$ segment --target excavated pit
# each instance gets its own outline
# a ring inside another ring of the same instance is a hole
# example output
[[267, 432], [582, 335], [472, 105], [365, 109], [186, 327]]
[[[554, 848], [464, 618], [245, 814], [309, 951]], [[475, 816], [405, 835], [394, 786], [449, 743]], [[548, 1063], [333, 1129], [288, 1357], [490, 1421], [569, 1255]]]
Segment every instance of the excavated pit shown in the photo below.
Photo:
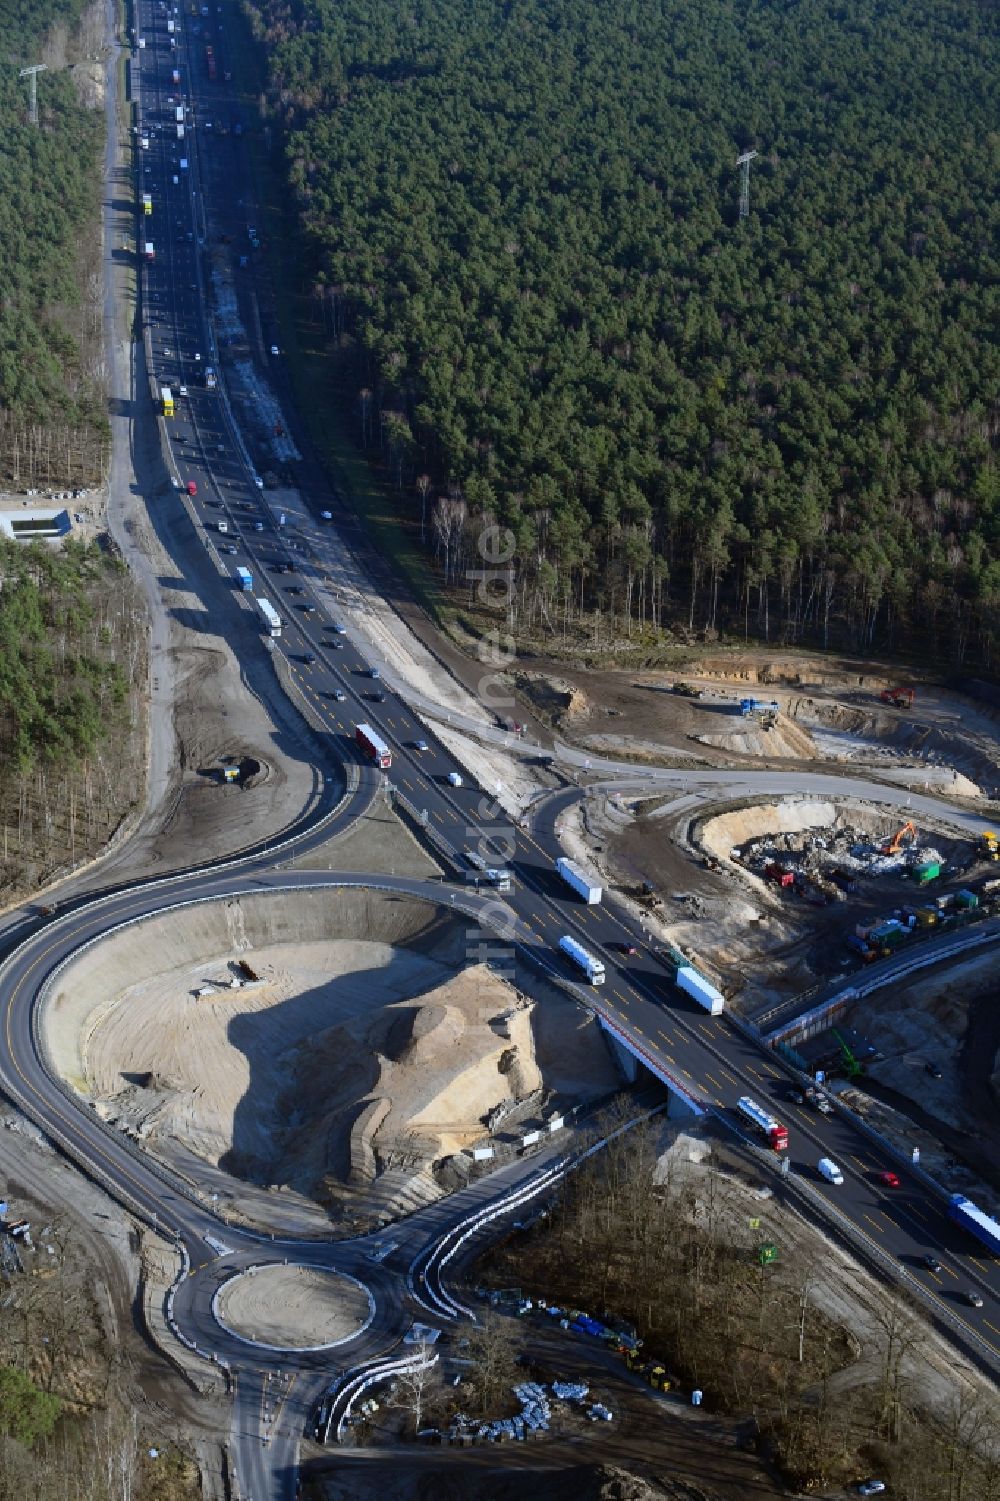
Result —
[[290, 893], [268, 892], [182, 907], [123, 929], [78, 957], [60, 976], [44, 1012], [44, 1041], [52, 1066], [108, 1121], [184, 1171], [200, 1162], [259, 1189], [289, 1191], [322, 1206], [332, 1218], [385, 1220], [462, 1182], [472, 1160], [467, 1149], [488, 1139], [487, 1121], [597, 1097], [616, 1088], [617, 1075], [598, 1028], [582, 1010], [556, 992], [536, 1007], [482, 964], [466, 964], [467, 921], [440, 906], [404, 895], [331, 888]]

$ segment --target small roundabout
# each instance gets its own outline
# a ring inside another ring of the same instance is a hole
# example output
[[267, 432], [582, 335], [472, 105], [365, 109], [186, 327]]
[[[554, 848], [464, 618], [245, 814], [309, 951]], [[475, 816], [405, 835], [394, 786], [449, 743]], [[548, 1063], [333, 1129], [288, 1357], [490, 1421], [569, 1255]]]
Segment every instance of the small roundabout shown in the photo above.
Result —
[[212, 1313], [219, 1326], [240, 1343], [271, 1351], [306, 1353], [331, 1350], [359, 1337], [371, 1326], [376, 1311], [375, 1297], [361, 1281], [341, 1271], [296, 1262], [268, 1263], [249, 1266], [228, 1277], [218, 1288], [212, 1300]]

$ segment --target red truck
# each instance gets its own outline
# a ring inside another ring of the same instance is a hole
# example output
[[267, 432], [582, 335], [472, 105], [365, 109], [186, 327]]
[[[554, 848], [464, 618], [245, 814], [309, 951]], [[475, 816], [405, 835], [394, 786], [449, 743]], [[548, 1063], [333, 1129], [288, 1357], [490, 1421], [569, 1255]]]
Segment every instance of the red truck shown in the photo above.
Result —
[[391, 765], [391, 753], [387, 745], [375, 731], [368, 725], [362, 724], [355, 727], [355, 740], [357, 744], [365, 753], [380, 769], [389, 769]]
[[794, 886], [794, 872], [775, 862], [771, 862], [765, 868], [764, 874], [766, 878], [774, 882], [781, 888], [788, 888]]
[[205, 54], [209, 81], [215, 82], [217, 78], [217, 67], [213, 49], [211, 45], [206, 44], [205, 49]]

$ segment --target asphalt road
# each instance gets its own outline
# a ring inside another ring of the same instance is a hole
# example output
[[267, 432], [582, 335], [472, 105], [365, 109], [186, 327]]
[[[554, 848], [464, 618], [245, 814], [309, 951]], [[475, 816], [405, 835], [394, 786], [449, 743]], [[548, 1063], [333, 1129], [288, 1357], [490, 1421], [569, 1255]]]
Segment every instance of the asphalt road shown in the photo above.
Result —
[[[139, 150], [140, 192], [152, 195], [153, 213], [140, 218], [138, 239], [151, 238], [156, 258], [144, 266], [144, 302], [155, 383], [178, 392], [178, 416], [167, 424], [176, 479], [196, 495], [174, 492], [154, 503], [190, 507], [194, 527], [218, 564], [219, 598], [212, 627], [221, 631], [261, 593], [272, 600], [284, 620], [281, 638], [260, 643], [287, 656], [295, 685], [326, 730], [332, 781], [323, 815], [336, 803], [342, 764], [359, 767], [358, 786], [323, 828], [319, 814], [296, 836], [299, 848], [346, 825], [379, 792], [383, 778], [356, 750], [353, 730], [360, 721], [372, 724], [392, 748], [391, 781], [427, 819], [438, 840], [458, 853], [475, 849], [513, 872], [509, 923], [500, 908], [482, 926], [495, 958], [529, 992], [540, 970], [571, 984], [578, 980], [556, 951], [560, 935], [573, 934], [607, 964], [607, 984], [598, 989], [577, 985], [577, 994], [700, 1111], [712, 1112], [738, 1133], [735, 1100], [749, 1093], [790, 1126], [789, 1166], [817, 1213], [843, 1219], [872, 1255], [902, 1266], [984, 1364], [1000, 1366], [1000, 1267], [946, 1219], [940, 1198], [839, 1113], [827, 1119], [789, 1102], [786, 1071], [721, 1017], [709, 1017], [676, 990], [647, 940], [622, 911], [582, 905], [556, 875], [555, 801], [526, 828], [513, 828], [488, 791], [476, 787], [415, 715], [395, 680], [375, 679], [356, 639], [325, 612], [324, 561], [341, 544], [343, 513], [324, 523], [327, 495], [307, 496], [311, 514], [281, 523], [256, 479], [273, 465], [267, 436], [253, 420], [236, 430], [223, 387], [232, 351], [217, 349], [205, 312], [213, 258], [231, 256], [250, 340], [238, 353], [288, 401], [268, 317], [267, 273], [248, 233], [254, 222], [238, 101], [224, 78], [227, 61], [222, 8], [196, 18], [139, 0], [139, 26], [146, 45], [133, 53], [136, 103], [149, 148]], [[282, 1370], [294, 1367], [295, 1387], [272, 1402], [261, 1383], [276, 1361], [227, 1340], [212, 1318], [208, 1287], [243, 1257], [279, 1252], [230, 1227], [80, 1105], [47, 1070], [33, 1022], [45, 977], [80, 944], [120, 922], [183, 900], [238, 895], [241, 890], [366, 878], [272, 873], [277, 854], [264, 850], [227, 866], [106, 895], [47, 924], [16, 951], [0, 973], [0, 1000], [5, 1018], [0, 1070], [1, 1085], [63, 1148], [139, 1214], [178, 1236], [195, 1272], [174, 1304], [179, 1326], [196, 1345], [237, 1366], [233, 1446], [244, 1496], [291, 1496], [297, 1433], [329, 1370], [327, 1361], [280, 1357]], [[716, 798], [800, 791], [855, 795], [982, 828], [981, 820], [902, 790], [811, 773], [671, 771], [644, 773], [592, 760], [590, 769]], [[366, 1349], [397, 1334], [403, 1302], [387, 1281]], [[466, 885], [446, 892], [475, 924], [491, 898], [474, 890], [471, 864]], [[344, 1268], [366, 1254], [324, 1242], [295, 1251]], [[842, 1188], [825, 1184], [815, 1170], [820, 1156], [831, 1156], [845, 1172]], [[238, 564], [252, 569], [255, 594], [238, 593], [232, 574]], [[393, 881], [385, 884], [441, 899], [442, 885]], [[207, 78], [205, 42], [215, 48], [217, 81]], [[206, 1256], [206, 1236], [231, 1248], [224, 1257]], [[900, 1187], [884, 1188], [877, 1175], [890, 1168], [899, 1173]], [[985, 1300], [983, 1309], [968, 1307], [963, 1294], [975, 1286]], [[184, 141], [177, 139], [176, 109], [184, 110]], [[216, 390], [205, 385], [208, 365], [220, 375]], [[930, 1252], [943, 1264], [938, 1273], [923, 1264]], [[177, 47], [170, 47], [167, 18], [175, 20]], [[416, 1219], [407, 1236], [433, 1233]], [[209, 175], [214, 186], [210, 205], [202, 188]], [[507, 936], [489, 939], [499, 921]]]

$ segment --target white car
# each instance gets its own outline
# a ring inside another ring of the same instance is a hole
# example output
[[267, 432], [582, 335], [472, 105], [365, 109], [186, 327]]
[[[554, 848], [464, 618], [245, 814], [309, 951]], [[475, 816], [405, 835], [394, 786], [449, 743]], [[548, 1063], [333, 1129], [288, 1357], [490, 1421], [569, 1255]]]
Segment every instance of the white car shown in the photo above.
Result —
[[254, 522], [254, 530], [257, 532], [263, 532], [265, 528], [264, 527], [264, 523], [258, 520], [259, 521]]
[[270, 355], [273, 357], [279, 357], [279, 349], [277, 345], [273, 344], [270, 347]]
[[333, 519], [332, 514], [329, 510], [324, 510], [320, 512], [321, 518], [325, 521], [329, 521]]
[[886, 1489], [886, 1485], [883, 1481], [876, 1479], [872, 1479], [858, 1484], [858, 1494], [864, 1496], [871, 1496], [883, 1493]]
[[448, 775], [447, 779], [449, 784], [454, 787], [461, 787], [463, 784], [463, 780], [460, 774], [452, 770]]
[[187, 398], [188, 396], [188, 388], [184, 383], [178, 386], [178, 393], [180, 397]]

